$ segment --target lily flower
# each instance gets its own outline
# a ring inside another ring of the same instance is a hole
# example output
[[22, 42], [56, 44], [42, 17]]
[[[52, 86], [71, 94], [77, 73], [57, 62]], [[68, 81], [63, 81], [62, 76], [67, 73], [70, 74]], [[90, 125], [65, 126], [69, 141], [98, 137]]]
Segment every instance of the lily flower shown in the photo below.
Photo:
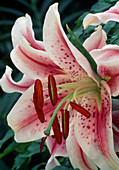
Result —
[[[119, 161], [114, 148], [112, 125], [111, 91], [106, 79], [97, 78], [88, 61], [68, 39], [61, 25], [60, 16], [58, 12], [58, 4], [56, 3], [49, 8], [45, 18], [43, 30], [43, 42], [36, 41], [34, 37], [30, 16], [27, 15], [18, 19], [15, 24], [12, 30], [12, 33], [14, 48], [11, 54], [11, 58], [16, 67], [26, 76], [35, 82], [33, 85], [29, 86], [19, 99], [8, 115], [7, 119], [9, 126], [15, 131], [15, 140], [18, 142], [24, 142], [33, 141], [41, 138], [41, 151], [45, 138], [47, 138], [47, 143], [51, 153], [51, 156], [46, 167], [50, 166], [51, 170], [58, 163], [54, 156], [69, 156], [71, 162], [74, 167], [82, 169], [97, 169], [97, 166], [102, 169], [106, 170], [119, 169]], [[84, 43], [85, 48], [90, 52], [94, 51], [94, 49], [99, 49], [106, 45], [106, 35], [99, 25], [97, 29]], [[14, 91], [16, 84], [14, 82]], [[3, 77], [0, 81], [4, 81]], [[77, 157], [74, 159], [74, 154]]]
[[90, 25], [100, 25], [102, 23], [106, 24], [108, 21], [114, 21], [119, 22], [119, 3], [118, 1], [115, 5], [108, 10], [107, 11], [94, 14], [89, 13], [88, 16], [87, 14], [83, 21], [83, 24], [85, 29]]

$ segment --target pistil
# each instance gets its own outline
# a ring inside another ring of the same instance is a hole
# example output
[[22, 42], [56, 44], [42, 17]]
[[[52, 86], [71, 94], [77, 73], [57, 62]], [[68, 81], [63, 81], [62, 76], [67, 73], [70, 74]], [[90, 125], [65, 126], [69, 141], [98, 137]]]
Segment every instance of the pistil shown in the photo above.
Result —
[[58, 105], [55, 110], [50, 120], [50, 122], [47, 128], [44, 132], [46, 136], [49, 136], [50, 134], [50, 132], [53, 122], [58, 111], [65, 101], [71, 96], [72, 96], [73, 92], [70, 93], [64, 98], [63, 99]]

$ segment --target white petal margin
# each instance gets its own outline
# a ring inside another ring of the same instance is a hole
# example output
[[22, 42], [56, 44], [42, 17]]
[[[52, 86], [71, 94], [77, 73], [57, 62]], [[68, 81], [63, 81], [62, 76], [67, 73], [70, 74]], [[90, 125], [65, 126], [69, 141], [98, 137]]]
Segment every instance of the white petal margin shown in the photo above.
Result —
[[59, 166], [60, 166], [60, 164], [56, 158], [51, 157], [48, 161], [46, 165], [45, 170], [52, 170], [54, 167]]
[[115, 6], [112, 7], [108, 10], [107, 11], [94, 14], [89, 13], [88, 16], [87, 14], [83, 21], [84, 29], [85, 29], [90, 25], [98, 25], [102, 23], [106, 24], [108, 21], [115, 21], [119, 22], [119, 3], [118, 1], [115, 5]]
[[54, 63], [53, 62], [47, 54], [47, 52], [46, 51], [38, 50], [30, 46], [27, 40], [23, 37], [22, 37], [19, 42], [19, 43], [12, 51], [10, 55], [11, 57], [11, 59], [15, 66], [23, 73], [34, 79], [40, 78], [41, 79], [46, 77], [50, 74], [54, 74], [52, 75], [59, 74], [64, 74], [62, 70]]
[[60, 165], [56, 158], [54, 157], [59, 156], [67, 157], [68, 155], [67, 156], [66, 144], [66, 140], [63, 139], [63, 134], [62, 136], [62, 143], [59, 145], [56, 141], [56, 139], [51, 136], [47, 137], [46, 143], [51, 154], [51, 157], [50, 157], [46, 166], [46, 170], [49, 170], [53, 168], [52, 166], [54, 166], [54, 167], [58, 165]]
[[91, 95], [87, 95], [88, 102], [84, 99], [81, 103], [82, 104], [84, 108], [88, 109], [89, 107], [88, 108], [89, 104], [92, 108], [90, 108], [91, 116], [90, 118], [83, 118], [79, 115], [80, 116], [77, 116], [76, 122], [74, 126], [75, 131], [75, 135], [78, 143], [87, 156], [102, 170], [119, 170], [119, 160], [117, 156], [116, 155], [114, 148], [113, 136], [112, 127], [112, 121], [111, 104], [111, 100], [110, 89], [106, 82], [102, 81], [100, 104], [100, 109], [98, 106], [98, 101], [93, 96], [94, 103], [91, 99]]
[[11, 35], [12, 37], [13, 47], [16, 47], [17, 44], [19, 44], [19, 39], [20, 41], [21, 37], [23, 37], [29, 42], [32, 47], [36, 49], [45, 51], [44, 47], [43, 42], [35, 40], [34, 35], [34, 31], [32, 29], [32, 24], [31, 17], [27, 14], [26, 13], [25, 17], [21, 17], [17, 19], [12, 29]]
[[95, 30], [95, 32], [91, 34], [91, 36], [85, 40], [85, 42], [83, 44], [84, 46], [87, 50], [89, 52], [95, 49], [100, 49], [107, 44], [106, 43], [107, 38], [106, 34], [104, 30], [102, 30], [102, 26], [98, 26]]
[[96, 62], [98, 67], [97, 66], [98, 74], [102, 76], [101, 77], [105, 78], [108, 77], [110, 78], [107, 83], [108, 83], [109, 86], [111, 90], [111, 94], [114, 96], [115, 96], [119, 95], [119, 46], [117, 45], [110, 45], [110, 44], [105, 46], [101, 49], [93, 50], [91, 52], [92, 57], [94, 58]]
[[[50, 7], [46, 15], [44, 23], [43, 32], [43, 39], [45, 47], [46, 50], [54, 62], [67, 72], [73, 77], [79, 77], [79, 79], [81, 79], [86, 76], [86, 74], [87, 72], [89, 76], [95, 79], [94, 77], [94, 73], [88, 61], [76, 48], [68, 39], [61, 25], [60, 16], [58, 10], [58, 3], [56, 3], [51, 6]], [[77, 70], [77, 72], [74, 71]]]
[[3, 76], [0, 80], [0, 86], [2, 87], [3, 91], [7, 92], [8, 93], [18, 92], [22, 93], [26, 91], [34, 82], [34, 80], [30, 78], [25, 75], [23, 77], [19, 82], [15, 82], [12, 78], [11, 73], [12, 75], [12, 69], [8, 66], [6, 66], [6, 68], [5, 72]]
[[97, 170], [97, 168], [95, 164], [89, 159], [83, 151], [80, 146], [77, 142], [74, 131], [74, 127], [72, 125], [72, 129], [71, 127], [70, 130], [69, 135], [66, 141], [66, 144], [68, 155], [72, 165], [73, 165], [74, 168], [79, 168], [81, 170]]

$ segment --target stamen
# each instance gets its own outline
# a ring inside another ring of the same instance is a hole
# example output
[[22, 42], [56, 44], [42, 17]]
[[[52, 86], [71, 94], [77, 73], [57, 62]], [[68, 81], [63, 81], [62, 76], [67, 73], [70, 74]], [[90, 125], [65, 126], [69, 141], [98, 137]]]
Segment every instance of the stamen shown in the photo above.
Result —
[[79, 104], [73, 103], [75, 102], [70, 102], [71, 107], [86, 117], [89, 118], [91, 115], [88, 111]]
[[57, 103], [58, 98], [57, 95], [57, 89], [55, 80], [53, 76], [51, 75], [49, 75], [48, 78], [48, 86], [49, 94], [51, 101], [51, 102], [54, 107]]
[[61, 109], [63, 110], [61, 110], [62, 116], [62, 127], [64, 139], [67, 139], [69, 132], [69, 111]]
[[47, 137], [43, 137], [41, 140], [40, 145], [40, 152], [42, 152], [44, 146], [45, 140], [46, 142]]
[[53, 130], [55, 138], [58, 144], [61, 144], [62, 142], [62, 137], [60, 129], [60, 127], [57, 116], [56, 115], [52, 125]]
[[64, 99], [63, 97], [63, 99], [58, 105], [55, 110], [53, 114], [51, 120], [50, 118], [50, 122], [46, 130], [44, 131], [45, 135], [48, 135], [46, 136], [50, 135], [50, 132], [53, 122], [58, 111], [65, 101], [70, 97], [71, 97], [74, 92], [69, 93]]
[[42, 84], [40, 80], [38, 78], [35, 82], [34, 88], [33, 101], [35, 106], [36, 112], [38, 116], [38, 117], [42, 124], [45, 120], [43, 110], [44, 100], [43, 95]]
[[36, 79], [34, 88], [34, 92], [36, 100], [36, 101], [41, 109], [42, 109], [44, 104], [43, 91], [42, 84], [40, 80], [38, 79]]
[[43, 110], [41, 109], [36, 101], [35, 94], [33, 94], [33, 100], [36, 112], [39, 119], [41, 123], [44, 123], [45, 120]]

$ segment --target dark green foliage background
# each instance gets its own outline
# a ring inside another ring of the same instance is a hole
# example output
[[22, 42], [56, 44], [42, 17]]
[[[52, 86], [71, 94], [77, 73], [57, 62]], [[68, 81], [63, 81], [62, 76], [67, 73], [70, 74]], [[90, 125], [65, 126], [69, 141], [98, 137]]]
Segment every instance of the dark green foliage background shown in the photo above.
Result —
[[[23, 144], [19, 144], [15, 142], [13, 136], [14, 136], [13, 131], [9, 128], [7, 124], [6, 117], [15, 102], [19, 98], [20, 94], [16, 93], [10, 94], [5, 94], [0, 88], [0, 170], [18, 169], [23, 170], [30, 170], [44, 169], [44, 168], [49, 157], [49, 152], [46, 145], [41, 153], [39, 151], [39, 146], [40, 140], [33, 142]], [[15, 21], [18, 17], [23, 16], [27, 13], [32, 17], [34, 32], [35, 30], [36, 39], [42, 40], [42, 29], [44, 17], [48, 7], [56, 1], [52, 0], [10, 0], [12, 1], [6, 0], [1, 0], [0, 3], [0, 79], [5, 71], [5, 66], [8, 65], [13, 68], [13, 75], [14, 80], [18, 81], [23, 75], [15, 68], [10, 59], [10, 51], [12, 50], [11, 33], [11, 29]], [[90, 26], [87, 30], [84, 30], [82, 26], [82, 21], [84, 17], [89, 11], [93, 13], [105, 11], [112, 6], [118, 1], [116, 0], [88, 0], [90, 1], [84, 0], [59, 0], [59, 9], [61, 16], [63, 26], [66, 32], [65, 24], [68, 24], [70, 28], [74, 31], [75, 34], [80, 40], [82, 43], [94, 31], [94, 27]], [[118, 44], [119, 46], [119, 34], [118, 32], [119, 28], [119, 24], [113, 22], [109, 22], [102, 28], [107, 32], [108, 36], [107, 43]], [[62, 167], [57, 167], [53, 169], [55, 170], [65, 169], [73, 170], [73, 169], [68, 158], [59, 157], [58, 159], [62, 165]]]

